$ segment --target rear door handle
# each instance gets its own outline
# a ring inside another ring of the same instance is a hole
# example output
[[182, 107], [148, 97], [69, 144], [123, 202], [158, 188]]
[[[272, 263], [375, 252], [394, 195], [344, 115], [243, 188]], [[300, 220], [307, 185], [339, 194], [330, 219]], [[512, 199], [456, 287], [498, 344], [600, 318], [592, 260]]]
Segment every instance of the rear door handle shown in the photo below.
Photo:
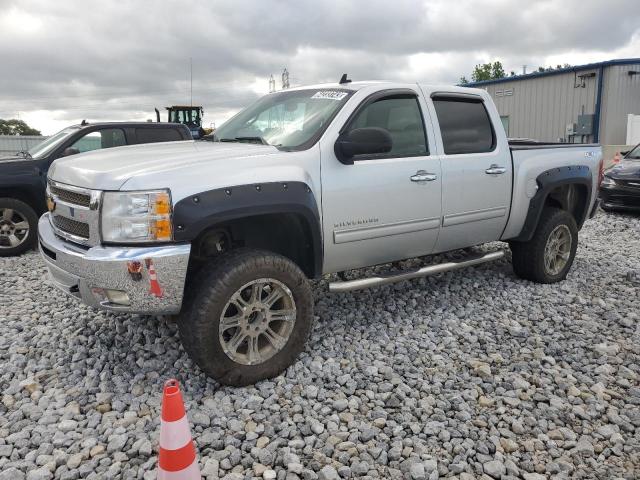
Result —
[[434, 181], [437, 179], [437, 175], [432, 173], [429, 173], [424, 170], [420, 170], [410, 177], [411, 182], [427, 182]]
[[493, 175], [503, 174], [508, 170], [504, 167], [499, 166], [496, 164], [492, 164], [489, 168], [485, 170], [485, 174]]

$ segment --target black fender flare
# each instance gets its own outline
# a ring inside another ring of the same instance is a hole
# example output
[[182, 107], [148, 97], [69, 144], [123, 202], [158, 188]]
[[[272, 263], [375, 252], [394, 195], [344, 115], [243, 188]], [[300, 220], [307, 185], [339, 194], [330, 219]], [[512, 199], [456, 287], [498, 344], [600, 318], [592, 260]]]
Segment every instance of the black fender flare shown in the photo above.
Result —
[[529, 241], [533, 236], [536, 229], [546, 201], [551, 192], [558, 187], [573, 184], [584, 185], [587, 190], [586, 204], [582, 207], [579, 215], [577, 216], [576, 221], [578, 228], [581, 228], [588, 215], [589, 200], [591, 200], [593, 180], [592, 173], [589, 167], [585, 165], [576, 165], [553, 168], [542, 173], [536, 178], [538, 188], [536, 194], [531, 198], [525, 221], [522, 230], [518, 236], [509, 240], [524, 242]]
[[189, 242], [194, 240], [204, 231], [223, 223], [248, 217], [270, 214], [298, 214], [304, 218], [310, 231], [313, 250], [314, 276], [319, 276], [322, 271], [323, 253], [320, 215], [315, 197], [310, 187], [305, 182], [291, 181], [265, 183], [231, 186], [205, 191], [185, 197], [176, 203], [173, 210], [173, 221], [174, 239], [178, 242]]

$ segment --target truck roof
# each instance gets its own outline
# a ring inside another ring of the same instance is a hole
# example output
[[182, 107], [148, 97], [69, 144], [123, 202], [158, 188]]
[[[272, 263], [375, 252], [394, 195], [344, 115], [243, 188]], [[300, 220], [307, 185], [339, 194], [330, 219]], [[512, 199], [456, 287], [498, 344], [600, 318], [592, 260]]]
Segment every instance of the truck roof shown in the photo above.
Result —
[[184, 126], [179, 123], [162, 122], [130, 121], [113, 121], [111, 122], [89, 122], [78, 124], [72, 125], [69, 127], [85, 128], [98, 126], [109, 127], [138, 126], [142, 126], [154, 128], [167, 127], [167, 126], [181, 128]]
[[417, 85], [424, 89], [426, 94], [432, 92], [454, 92], [481, 95], [486, 90], [478, 88], [462, 87], [454, 85], [444, 84], [431, 84], [419, 82], [414, 83], [383, 81], [352, 81], [352, 82], [341, 84], [337, 82], [299, 86], [288, 89], [290, 90], [327, 89], [343, 89], [357, 91], [366, 88], [378, 86], [389, 88], [413, 88]]

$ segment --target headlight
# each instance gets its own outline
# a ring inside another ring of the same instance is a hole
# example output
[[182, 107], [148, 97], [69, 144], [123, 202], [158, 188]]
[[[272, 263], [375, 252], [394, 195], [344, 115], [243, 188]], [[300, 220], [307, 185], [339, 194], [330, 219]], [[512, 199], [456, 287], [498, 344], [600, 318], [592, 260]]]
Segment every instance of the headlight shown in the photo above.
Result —
[[170, 190], [156, 190], [154, 191], [130, 192], [104, 192], [103, 197], [101, 216], [101, 224], [102, 240], [106, 242], [140, 243], [151, 242], [164, 242], [172, 240], [172, 233], [171, 216], [172, 212]]
[[602, 186], [612, 186], [616, 185], [616, 181], [611, 178], [605, 175], [602, 180], [601, 185]]

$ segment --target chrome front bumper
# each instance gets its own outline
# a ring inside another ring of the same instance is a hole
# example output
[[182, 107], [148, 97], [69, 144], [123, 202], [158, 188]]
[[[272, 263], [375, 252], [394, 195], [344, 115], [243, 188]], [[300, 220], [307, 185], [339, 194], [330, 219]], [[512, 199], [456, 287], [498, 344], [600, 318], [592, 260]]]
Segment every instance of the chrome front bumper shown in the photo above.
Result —
[[[86, 248], [64, 240], [55, 235], [50, 222], [50, 214], [46, 213], [40, 218], [38, 226], [39, 250], [49, 270], [51, 279], [54, 285], [67, 294], [76, 297], [92, 307], [115, 311], [148, 314], [177, 314], [181, 308], [190, 252], [190, 244], [181, 244], [149, 247], [99, 246]], [[129, 300], [128, 306], [109, 301], [103, 293], [107, 289], [126, 293]]]

